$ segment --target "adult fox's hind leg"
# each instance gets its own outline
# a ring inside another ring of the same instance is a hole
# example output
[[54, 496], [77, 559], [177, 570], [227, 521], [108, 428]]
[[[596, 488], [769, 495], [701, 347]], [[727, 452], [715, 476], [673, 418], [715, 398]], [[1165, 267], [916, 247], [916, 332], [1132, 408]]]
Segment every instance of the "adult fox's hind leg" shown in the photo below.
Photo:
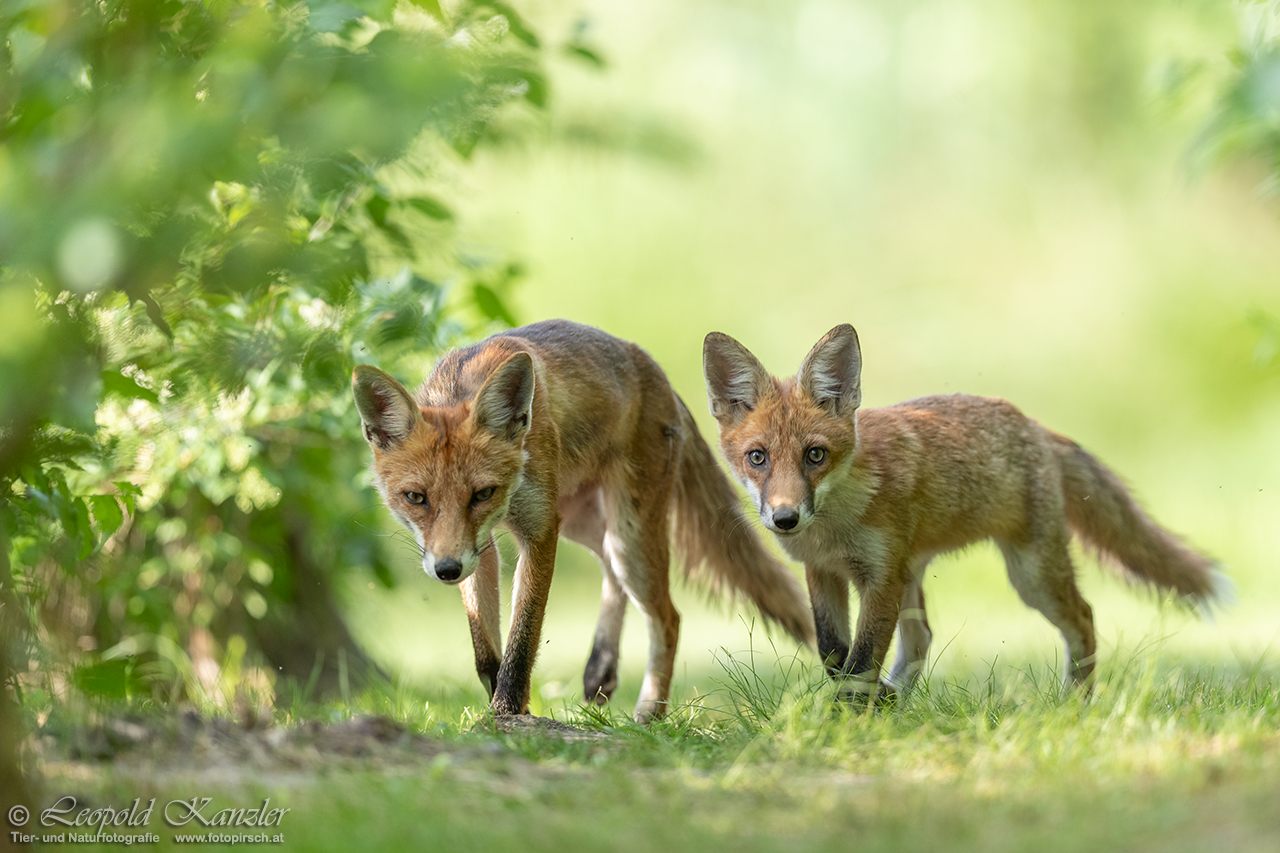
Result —
[[584, 701], [603, 704], [610, 699], [617, 685], [620, 637], [627, 603], [627, 595], [615, 573], [605, 543], [606, 526], [602, 495], [599, 488], [591, 488], [577, 496], [561, 510], [563, 519], [561, 535], [584, 546], [596, 555], [602, 574], [602, 589], [600, 613], [592, 647], [583, 676]]
[[639, 723], [665, 714], [673, 674], [680, 619], [669, 594], [669, 502], [673, 484], [670, 474], [655, 473], [644, 476], [632, 475], [628, 484], [605, 492], [606, 526], [604, 545], [617, 580], [646, 618], [650, 645], [644, 680], [634, 714]]

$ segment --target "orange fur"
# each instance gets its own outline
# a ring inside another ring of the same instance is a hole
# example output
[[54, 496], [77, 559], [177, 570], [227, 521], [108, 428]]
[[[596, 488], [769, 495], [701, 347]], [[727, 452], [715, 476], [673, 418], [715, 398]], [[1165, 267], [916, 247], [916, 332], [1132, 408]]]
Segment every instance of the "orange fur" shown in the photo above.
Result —
[[[800, 586], [780, 563], [769, 556], [741, 515], [729, 483], [661, 369], [642, 349], [592, 328], [563, 321], [549, 321], [515, 329], [445, 356], [414, 395], [375, 367], [357, 367], [352, 384], [373, 456], [374, 480], [388, 508], [418, 539], [427, 575], [460, 586], [470, 622], [478, 674], [490, 692], [496, 714], [525, 713], [559, 535], [585, 545], [598, 556], [603, 574], [601, 614], [583, 683], [586, 699], [605, 702], [616, 687], [619, 638], [626, 601], [632, 599], [649, 621], [650, 655], [635, 715], [641, 722], [664, 712], [668, 700], [680, 620], [668, 594], [671, 536], [689, 571], [705, 563], [712, 576], [746, 593], [764, 612], [803, 642], [813, 642], [813, 627]], [[498, 560], [491, 535], [500, 522], [510, 528], [519, 547], [507, 648], [503, 653], [498, 620]]]
[[[927, 397], [884, 408], [860, 410], [861, 353], [854, 327], [842, 324], [816, 343], [794, 378], [777, 380], [739, 343], [718, 332], [706, 336], [704, 368], [723, 453], [751, 495], [762, 520], [792, 556], [804, 562], [821, 655], [845, 695], [873, 696], [879, 690], [908, 690], [920, 670], [931, 638], [921, 586], [925, 567], [935, 555], [984, 539], [994, 539], [1004, 555], [1011, 581], [1025, 602], [1043, 613], [1061, 632], [1067, 647], [1066, 681], [1087, 683], [1094, 669], [1095, 641], [1091, 608], [1077, 590], [1068, 544], [1072, 530], [1142, 580], [1197, 601], [1213, 597], [1221, 580], [1211, 561], [1150, 520], [1111, 471], [1068, 439], [1050, 432], [1003, 400], [960, 395]], [[896, 623], [899, 631], [899, 654], [887, 683], [877, 681]], [[852, 581], [862, 599], [856, 634], [850, 639], [848, 589]]]

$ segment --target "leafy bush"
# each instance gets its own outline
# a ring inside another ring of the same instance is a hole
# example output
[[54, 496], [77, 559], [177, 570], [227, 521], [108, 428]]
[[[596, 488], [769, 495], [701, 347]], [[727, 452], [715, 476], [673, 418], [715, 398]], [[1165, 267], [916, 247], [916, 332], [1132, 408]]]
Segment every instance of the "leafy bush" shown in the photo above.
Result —
[[337, 579], [361, 571], [388, 585], [387, 540], [373, 528], [361, 476], [366, 454], [349, 397], [350, 370], [359, 361], [414, 375], [458, 334], [512, 321], [502, 299], [520, 268], [459, 251], [450, 203], [451, 179], [479, 143], [512, 132], [502, 126], [514, 111], [541, 111], [546, 99], [538, 39], [508, 6], [468, 0], [445, 11], [433, 2], [186, 3], [169, 0], [6, 0], [0, 7], [0, 259], [0, 607], [27, 641], [16, 657], [50, 663], [75, 650], [91, 653], [76, 684], [91, 692], [218, 690], [221, 670], [261, 655], [272, 677], [292, 677], [325, 689], [368, 672], [333, 599]]

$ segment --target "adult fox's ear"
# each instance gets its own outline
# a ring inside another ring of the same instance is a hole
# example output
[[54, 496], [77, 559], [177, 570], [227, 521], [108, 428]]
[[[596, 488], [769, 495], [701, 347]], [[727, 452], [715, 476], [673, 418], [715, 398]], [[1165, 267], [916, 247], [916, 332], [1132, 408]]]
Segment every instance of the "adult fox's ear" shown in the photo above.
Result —
[[752, 354], [732, 337], [718, 332], [710, 332], [704, 340], [703, 364], [711, 414], [724, 426], [736, 423], [747, 413], [755, 409], [762, 398], [776, 393], [772, 377]]
[[530, 426], [535, 383], [534, 364], [528, 352], [518, 352], [502, 363], [491, 375], [477, 394], [473, 416], [477, 424], [499, 437], [512, 442], [522, 439]]
[[367, 365], [358, 365], [353, 372], [353, 391], [357, 407], [362, 419], [365, 438], [375, 448], [385, 450], [401, 442], [408, 437], [420, 416], [418, 407], [406, 389], [392, 377], [377, 368]]
[[797, 376], [797, 385], [814, 403], [828, 409], [834, 417], [851, 415], [861, 403], [860, 373], [861, 367], [860, 346], [855, 328], [847, 323], [834, 328], [821, 338], [805, 358]]

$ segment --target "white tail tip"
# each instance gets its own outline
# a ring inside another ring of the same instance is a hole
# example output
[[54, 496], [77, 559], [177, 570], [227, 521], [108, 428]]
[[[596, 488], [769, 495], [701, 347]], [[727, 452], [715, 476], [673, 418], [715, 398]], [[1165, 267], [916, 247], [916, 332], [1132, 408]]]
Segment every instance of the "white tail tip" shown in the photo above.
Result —
[[1206, 621], [1213, 622], [1217, 613], [1228, 609], [1237, 604], [1236, 585], [1223, 569], [1220, 563], [1217, 568], [1212, 571], [1210, 582], [1211, 588], [1209, 594], [1197, 604], [1197, 608], [1202, 616]]

